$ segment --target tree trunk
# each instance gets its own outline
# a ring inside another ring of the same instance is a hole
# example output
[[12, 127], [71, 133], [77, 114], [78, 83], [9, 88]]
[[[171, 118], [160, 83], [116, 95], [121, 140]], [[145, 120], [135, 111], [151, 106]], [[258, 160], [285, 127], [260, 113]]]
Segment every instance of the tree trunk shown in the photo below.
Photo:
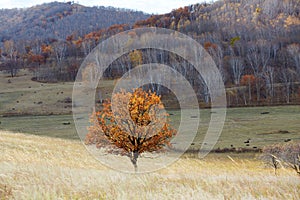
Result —
[[257, 104], [259, 104], [260, 100], [260, 83], [256, 82], [256, 90], [257, 100]]
[[244, 105], [247, 105], [247, 103], [245, 91], [243, 93]]
[[248, 96], [249, 100], [248, 103], [251, 104], [252, 97], [251, 94], [251, 84], [249, 78], [248, 81]]
[[12, 79], [14, 76], [14, 71], [12, 67], [10, 69], [10, 73]]
[[288, 85], [286, 85], [286, 103], [289, 104], [290, 102], [290, 86]]
[[[235, 96], [236, 98], [235, 97], [236, 101], [236, 105], [240, 104], [239, 103], [239, 95], [240, 93], [238, 88]], [[239, 87], [239, 86], [238, 85], [238, 87]]]
[[130, 153], [130, 159], [134, 167], [135, 171], [136, 174], [138, 170], [137, 164], [137, 160], [139, 155], [138, 151], [134, 151]]

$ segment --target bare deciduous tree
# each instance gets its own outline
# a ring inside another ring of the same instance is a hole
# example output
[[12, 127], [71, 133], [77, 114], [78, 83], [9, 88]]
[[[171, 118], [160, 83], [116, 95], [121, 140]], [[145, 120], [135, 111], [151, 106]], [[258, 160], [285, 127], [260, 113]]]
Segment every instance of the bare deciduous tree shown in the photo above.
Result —
[[229, 63], [231, 67], [231, 69], [233, 74], [234, 82], [235, 85], [239, 85], [241, 78], [242, 75], [244, 71], [245, 67], [244, 63], [242, 58], [238, 57], [232, 57], [229, 59]]
[[296, 69], [297, 75], [298, 73], [298, 77], [300, 80], [300, 44], [292, 44], [287, 47], [287, 50], [292, 58], [294, 62]]
[[266, 79], [266, 87], [268, 95], [270, 98], [271, 102], [273, 102], [273, 101], [275, 90], [274, 86], [275, 82], [275, 72], [273, 67], [267, 66], [265, 69], [264, 76], [265, 81]]
[[256, 79], [256, 88], [257, 102], [261, 101], [260, 100], [262, 83], [263, 75], [271, 57], [271, 46], [268, 42], [264, 40], [259, 40], [256, 44], [252, 44], [248, 50], [247, 59], [247, 60], [250, 65], [254, 75]]

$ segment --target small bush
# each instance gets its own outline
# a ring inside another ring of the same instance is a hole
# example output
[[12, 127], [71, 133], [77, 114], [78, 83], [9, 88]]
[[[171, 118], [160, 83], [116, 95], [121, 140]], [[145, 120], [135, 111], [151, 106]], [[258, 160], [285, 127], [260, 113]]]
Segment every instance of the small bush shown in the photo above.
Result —
[[275, 174], [276, 174], [276, 170], [280, 168], [281, 167], [290, 167], [294, 169], [297, 173], [299, 176], [300, 174], [300, 142], [289, 142], [291, 143], [281, 144], [277, 144], [264, 147], [262, 151], [263, 153], [262, 157], [261, 158], [269, 163], [273, 166], [275, 170]]
[[6, 185], [0, 184], [0, 199], [10, 199], [12, 196], [12, 188], [10, 188], [10, 187]]

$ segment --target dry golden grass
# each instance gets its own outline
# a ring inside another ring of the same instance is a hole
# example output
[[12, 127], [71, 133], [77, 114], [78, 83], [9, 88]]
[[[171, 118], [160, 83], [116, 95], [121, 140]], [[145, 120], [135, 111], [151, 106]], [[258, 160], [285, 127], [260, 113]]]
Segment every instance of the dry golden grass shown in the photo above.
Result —
[[149, 174], [123, 174], [104, 167], [87, 153], [84, 147], [80, 142], [21, 134], [1, 131], [0, 136], [0, 199], [10, 198], [15, 199], [300, 199], [300, 178], [296, 176], [294, 172], [283, 168], [276, 177], [272, 168], [266, 168], [260, 161], [244, 159], [230, 159], [230, 157], [223, 156], [218, 158], [211, 156], [203, 160], [188, 158], [182, 158], [168, 168]]

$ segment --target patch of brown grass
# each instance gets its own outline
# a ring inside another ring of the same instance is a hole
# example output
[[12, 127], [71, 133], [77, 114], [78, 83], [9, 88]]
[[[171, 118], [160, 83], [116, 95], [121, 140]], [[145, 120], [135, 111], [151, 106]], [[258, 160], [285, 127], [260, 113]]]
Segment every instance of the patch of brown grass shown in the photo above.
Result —
[[6, 185], [0, 183], [0, 199], [8, 199], [12, 197], [12, 188], [10, 186]]

